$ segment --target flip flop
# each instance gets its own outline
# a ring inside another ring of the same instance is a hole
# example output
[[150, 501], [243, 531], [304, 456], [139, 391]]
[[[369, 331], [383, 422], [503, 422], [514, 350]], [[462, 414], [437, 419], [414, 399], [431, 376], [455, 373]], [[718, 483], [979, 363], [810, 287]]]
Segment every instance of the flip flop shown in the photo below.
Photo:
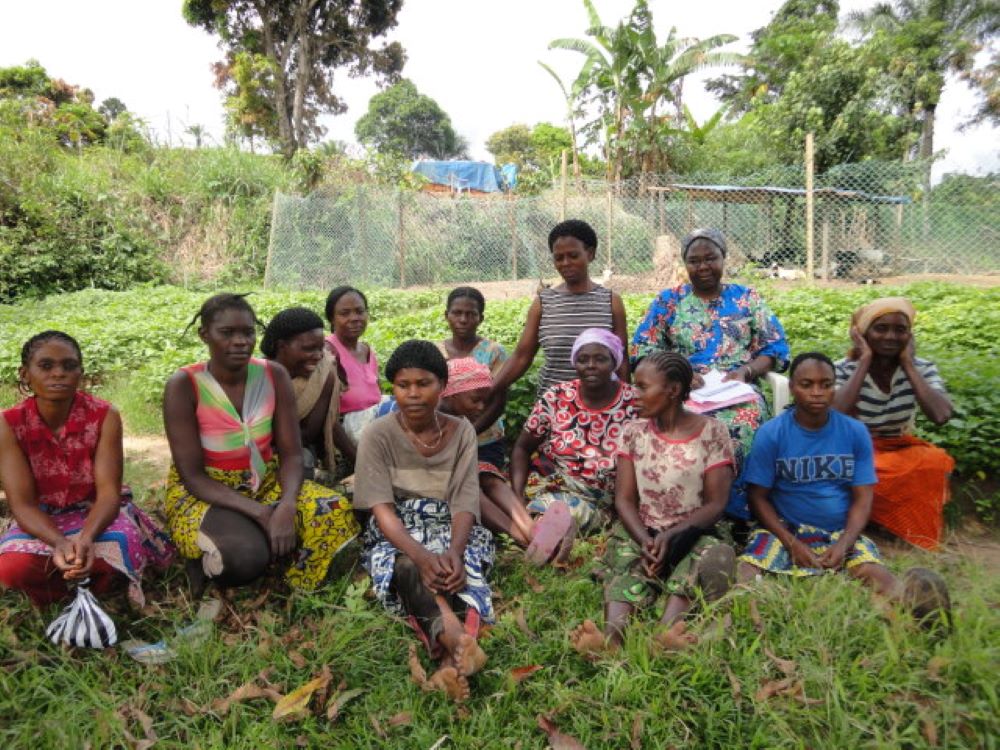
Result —
[[568, 563], [578, 531], [578, 525], [575, 519], [571, 519], [570, 527], [559, 543], [556, 552], [551, 561], [554, 564], [560, 564], [564, 565]]
[[550, 562], [559, 549], [561, 543], [574, 525], [569, 508], [563, 501], [555, 501], [549, 507], [535, 526], [532, 540], [525, 552], [526, 559], [537, 565], [544, 565]]

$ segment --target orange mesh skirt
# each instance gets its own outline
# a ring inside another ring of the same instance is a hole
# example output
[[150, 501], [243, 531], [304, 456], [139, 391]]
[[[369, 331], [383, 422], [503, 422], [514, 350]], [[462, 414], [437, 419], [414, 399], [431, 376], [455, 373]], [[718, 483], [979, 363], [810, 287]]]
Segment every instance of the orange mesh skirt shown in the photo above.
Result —
[[954, 468], [954, 460], [946, 451], [914, 436], [905, 435], [897, 437], [873, 437], [875, 452], [874, 460], [879, 483], [875, 486], [871, 520], [907, 542], [934, 551], [940, 544], [943, 528], [943, 508], [950, 498], [949, 477]]

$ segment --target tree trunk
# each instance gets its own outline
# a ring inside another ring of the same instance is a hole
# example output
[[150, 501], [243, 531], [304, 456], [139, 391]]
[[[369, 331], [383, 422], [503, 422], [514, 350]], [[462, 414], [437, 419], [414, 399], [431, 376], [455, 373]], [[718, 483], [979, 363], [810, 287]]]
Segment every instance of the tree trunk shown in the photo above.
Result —
[[301, 0], [299, 7], [296, 11], [293, 28], [293, 33], [298, 40], [297, 66], [292, 105], [292, 129], [294, 140], [294, 150], [304, 145], [307, 140], [303, 127], [304, 115], [304, 106], [312, 65], [312, 39], [308, 29], [308, 19], [314, 5], [314, 0]]
[[936, 106], [932, 105], [925, 106], [925, 112], [922, 125], [919, 154], [920, 159], [929, 161], [932, 157], [934, 152], [933, 147]]
[[295, 140], [291, 119], [287, 104], [287, 84], [285, 70], [285, 63], [287, 59], [287, 53], [283, 54], [279, 52], [275, 38], [271, 20], [265, 14], [263, 4], [258, 4], [257, 9], [261, 19], [263, 35], [263, 47], [265, 56], [274, 62], [277, 68], [273, 104], [277, 120], [278, 132], [281, 150], [288, 158], [296, 151]]

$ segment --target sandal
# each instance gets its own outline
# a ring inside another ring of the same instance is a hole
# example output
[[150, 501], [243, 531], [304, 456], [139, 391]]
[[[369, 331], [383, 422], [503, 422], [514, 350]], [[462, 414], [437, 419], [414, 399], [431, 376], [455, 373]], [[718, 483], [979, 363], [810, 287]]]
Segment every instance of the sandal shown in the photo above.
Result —
[[[560, 549], [564, 540], [571, 531], [575, 537], [575, 526], [568, 506], [563, 501], [554, 501], [535, 525], [532, 541], [525, 550], [525, 557], [531, 562], [540, 566], [549, 563]], [[572, 547], [572, 536], [568, 546]]]

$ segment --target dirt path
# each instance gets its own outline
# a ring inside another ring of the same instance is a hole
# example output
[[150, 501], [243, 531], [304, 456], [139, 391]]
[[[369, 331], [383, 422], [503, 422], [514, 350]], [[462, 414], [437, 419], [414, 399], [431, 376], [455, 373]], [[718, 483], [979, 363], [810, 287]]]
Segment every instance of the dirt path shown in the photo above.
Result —
[[126, 435], [124, 439], [125, 461], [142, 461], [162, 470], [165, 475], [170, 462], [170, 452], [166, 438], [162, 436], [132, 436]]

